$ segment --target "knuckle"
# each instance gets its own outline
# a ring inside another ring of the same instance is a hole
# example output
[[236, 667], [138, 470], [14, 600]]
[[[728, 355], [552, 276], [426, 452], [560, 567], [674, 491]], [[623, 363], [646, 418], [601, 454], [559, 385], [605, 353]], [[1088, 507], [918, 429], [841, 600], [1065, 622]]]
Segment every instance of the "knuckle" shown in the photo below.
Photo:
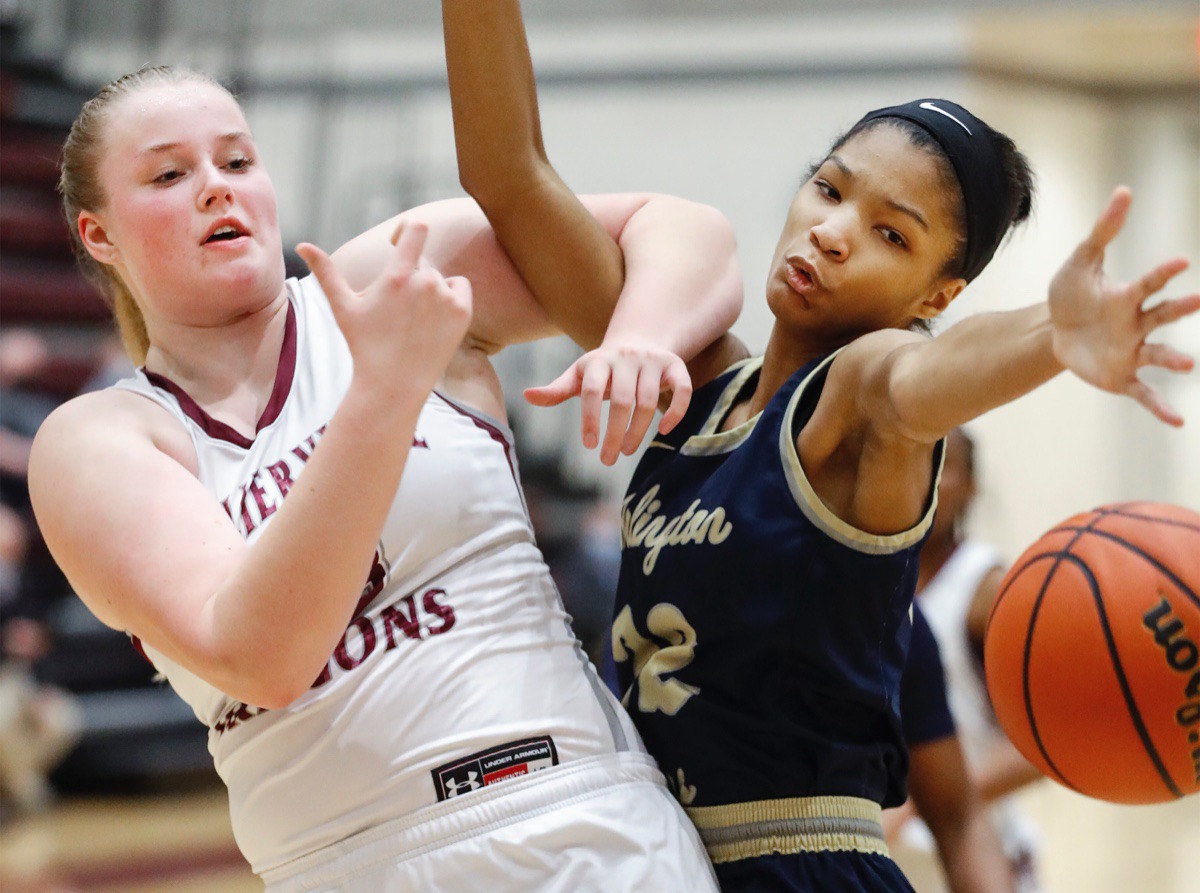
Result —
[[424, 292], [437, 291], [440, 284], [440, 277], [432, 271], [427, 269], [418, 269], [408, 274], [407, 282], [411, 290]]
[[386, 271], [383, 277], [384, 284], [392, 288], [399, 289], [405, 288], [410, 282], [414, 275], [409, 271], [398, 269], [391, 269]]

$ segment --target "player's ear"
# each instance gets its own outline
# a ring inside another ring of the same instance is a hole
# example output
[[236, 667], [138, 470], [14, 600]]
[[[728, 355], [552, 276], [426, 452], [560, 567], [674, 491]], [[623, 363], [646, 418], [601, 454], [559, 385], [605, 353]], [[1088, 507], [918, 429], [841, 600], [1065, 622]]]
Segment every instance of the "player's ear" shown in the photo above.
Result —
[[116, 245], [112, 240], [102, 219], [94, 212], [83, 210], [78, 215], [76, 223], [78, 232], [84, 247], [88, 254], [100, 263], [111, 265], [115, 263], [120, 253]]
[[963, 278], [956, 278], [941, 283], [928, 295], [920, 302], [915, 311], [917, 317], [923, 319], [931, 319], [940, 315], [964, 289], [967, 283]]

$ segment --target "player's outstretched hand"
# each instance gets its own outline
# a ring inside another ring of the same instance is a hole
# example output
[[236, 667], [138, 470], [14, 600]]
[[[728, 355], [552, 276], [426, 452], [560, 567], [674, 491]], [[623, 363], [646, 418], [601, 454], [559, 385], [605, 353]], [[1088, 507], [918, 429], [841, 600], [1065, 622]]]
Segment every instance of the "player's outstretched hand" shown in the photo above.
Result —
[[[580, 396], [582, 417], [581, 432], [584, 446], [591, 450], [600, 444], [600, 459], [606, 465], [614, 464], [620, 453], [630, 455], [638, 449], [658, 407], [661, 393], [670, 392], [671, 400], [658, 427], [660, 433], [668, 433], [684, 415], [692, 393], [691, 381], [685, 364], [677, 355], [656, 347], [630, 344], [605, 344], [581, 357], [550, 384], [525, 390], [526, 400], [537, 406], [555, 406], [575, 396]], [[603, 402], [606, 397], [609, 401], [608, 425], [601, 444], [600, 436]]]
[[316, 276], [329, 301], [337, 323], [347, 341], [354, 363], [355, 376], [382, 386], [394, 381], [426, 392], [435, 386], [465, 336], [471, 318], [472, 298], [470, 283], [463, 277], [446, 278], [422, 260], [421, 254], [429, 230], [425, 223], [402, 223], [393, 236], [394, 250], [379, 276], [360, 293], [351, 289], [331, 258], [323, 250], [305, 242], [296, 249]]
[[1119, 186], [1091, 232], [1057, 272], [1050, 285], [1049, 301], [1055, 355], [1064, 366], [1086, 381], [1106, 391], [1131, 396], [1166, 424], [1180, 426], [1184, 420], [1156, 390], [1139, 379], [1137, 373], [1142, 366], [1156, 366], [1176, 372], [1191, 371], [1194, 359], [1166, 345], [1147, 342], [1147, 338], [1155, 329], [1200, 310], [1200, 294], [1194, 294], [1144, 307], [1145, 302], [1188, 266], [1188, 260], [1179, 257], [1162, 263], [1131, 283], [1111, 283], [1102, 269], [1106, 249], [1123, 227], [1132, 198], [1129, 189]]

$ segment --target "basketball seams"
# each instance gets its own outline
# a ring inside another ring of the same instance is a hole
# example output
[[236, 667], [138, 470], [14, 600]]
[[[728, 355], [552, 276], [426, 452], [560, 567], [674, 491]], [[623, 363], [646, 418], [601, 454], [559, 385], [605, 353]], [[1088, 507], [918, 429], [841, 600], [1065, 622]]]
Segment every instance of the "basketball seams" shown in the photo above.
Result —
[[1175, 798], [1183, 798], [1183, 793], [1175, 783], [1157, 750], [1141, 715], [1123, 667], [1102, 598], [1098, 582], [1091, 570], [1083, 559], [1073, 554], [1064, 554], [1062, 558], [1078, 566], [1086, 577], [1097, 611], [1113, 668], [1131, 720], [1142, 742], [1147, 755], [1154, 765], [1164, 784]]
[[[1162, 801], [1164, 789], [1171, 800], [1185, 796], [1159, 750], [1154, 735], [1141, 709], [1151, 710], [1151, 702], [1138, 703], [1147, 692], [1133, 690], [1139, 680], [1137, 652], [1119, 648], [1130, 643], [1118, 635], [1125, 632], [1124, 610], [1118, 603], [1105, 601], [1114, 593], [1101, 588], [1101, 575], [1108, 575], [1104, 562], [1092, 568], [1088, 562], [1101, 557], [1107, 547], [1115, 561], [1137, 559], [1161, 575], [1160, 588], [1172, 584], [1184, 600], [1177, 605], [1191, 604], [1200, 610], [1200, 590], [1188, 561], [1174, 570], [1167, 563], [1179, 564], [1177, 559], [1192, 554], [1190, 534], [1200, 534], [1200, 524], [1189, 523], [1196, 515], [1183, 507], [1161, 506], [1166, 517], [1149, 514], [1158, 511], [1161, 504], [1150, 502], [1132, 502], [1099, 507], [1072, 517], [1043, 534], [1011, 569], [988, 615], [988, 632], [994, 623], [1004, 633], [1005, 655], [1001, 657], [999, 644], [993, 657], [1011, 681], [1005, 684], [1004, 702], [1015, 733], [1019, 729], [1023, 747], [1040, 757], [1047, 774], [1078, 793], [1087, 793], [1069, 781], [1051, 757], [1048, 746], [1056, 749], [1060, 758], [1071, 764], [1070, 749], [1063, 750], [1060, 732], [1047, 714], [1042, 716], [1044, 728], [1039, 728], [1033, 700], [1040, 695], [1044, 673], [1054, 672], [1053, 653], [1046, 650], [1049, 640], [1039, 635], [1038, 668], [1033, 668], [1035, 630], [1047, 630], [1041, 619], [1052, 626], [1060, 624], [1058, 591], [1067, 583], [1068, 570], [1059, 570], [1065, 561], [1078, 569], [1090, 592], [1105, 645], [1101, 651], [1097, 640], [1091, 652], [1100, 663], [1094, 669], [1107, 680], [1115, 677], [1127, 715], [1148, 763], [1136, 756], [1132, 736], [1127, 740], [1129, 767], [1153, 765], [1163, 787], [1151, 781], [1152, 776], [1143, 769], [1137, 773], [1146, 779], [1140, 783], [1142, 795]], [[1110, 696], [1111, 710], [1108, 720], [1127, 730], [1117, 708], [1115, 696]], [[1092, 544], [1080, 543], [1089, 533], [1102, 538]], [[1086, 599], [1078, 581], [1067, 586]], [[1112, 678], [1101, 669], [1105, 658], [1112, 669]], [[1021, 695], [1017, 695], [1014, 676], [1020, 674]], [[1115, 555], [1106, 541], [1123, 547]], [[1150, 551], [1162, 547], [1162, 560]], [[1038, 701], [1044, 715], [1048, 706], [1058, 708]], [[1002, 604], [1006, 606], [1004, 616], [998, 615]], [[1056, 593], [1046, 601], [1052, 585]], [[1019, 726], [1023, 709], [1025, 727]], [[1134, 675], [1126, 673], [1127, 661]]]
[[1135, 544], [1128, 541], [1116, 534], [1097, 528], [1085, 528], [1061, 527], [1057, 530], [1078, 530], [1078, 535], [1071, 541], [1072, 545], [1085, 533], [1102, 537], [1120, 545], [1142, 558], [1170, 580], [1188, 600], [1200, 608], [1200, 594], [1194, 591], [1167, 566]]
[[[1122, 510], [1127, 505], [1116, 505], [1096, 510], [1101, 512], [1106, 516], [1112, 516], [1175, 527], [1200, 533], [1200, 525], [1192, 524], [1174, 519], [1158, 517], [1150, 515], [1144, 515]], [[1128, 505], [1141, 505], [1141, 503], [1133, 503]]]
[[1054, 558], [1054, 563], [1043, 580], [1037, 597], [1031, 610], [1028, 628], [1023, 649], [1021, 681], [1026, 718], [1036, 745], [1046, 764], [1054, 773], [1062, 784], [1078, 792], [1078, 788], [1068, 780], [1050, 756], [1043, 742], [1033, 710], [1030, 683], [1030, 666], [1032, 655], [1032, 641], [1040, 609], [1050, 583], [1063, 559], [1069, 556], [1066, 552], [1043, 553], [1029, 560], [1012, 576], [1009, 583], [997, 598], [993, 610], [994, 614], [1002, 596], [1031, 565], [1044, 558]]

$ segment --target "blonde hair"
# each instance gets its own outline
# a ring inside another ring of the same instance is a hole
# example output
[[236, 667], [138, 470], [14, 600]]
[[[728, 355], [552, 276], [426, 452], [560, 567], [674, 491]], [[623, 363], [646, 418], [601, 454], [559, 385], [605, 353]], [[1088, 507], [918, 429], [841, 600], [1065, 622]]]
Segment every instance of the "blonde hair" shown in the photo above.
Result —
[[215, 78], [203, 72], [170, 66], [152, 66], [121, 76], [100, 89], [83, 107], [73, 123], [63, 147], [58, 187], [75, 254], [84, 273], [101, 291], [110, 305], [126, 352], [137, 365], [144, 364], [149, 345], [149, 339], [143, 315], [131, 292], [112, 267], [93, 258], [83, 244], [78, 228], [78, 216], [81, 211], [97, 211], [103, 209], [107, 200], [99, 174], [107, 112], [114, 103], [145, 87], [198, 81], [226, 90]]

